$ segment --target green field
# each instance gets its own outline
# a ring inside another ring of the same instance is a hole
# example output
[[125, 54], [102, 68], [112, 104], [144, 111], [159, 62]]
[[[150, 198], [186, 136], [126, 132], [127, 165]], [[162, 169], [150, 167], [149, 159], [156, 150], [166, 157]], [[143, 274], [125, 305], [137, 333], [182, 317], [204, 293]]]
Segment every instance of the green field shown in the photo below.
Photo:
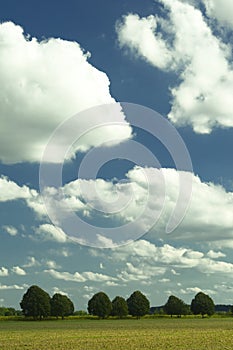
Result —
[[154, 318], [156, 319], [124, 320], [85, 320], [45, 321], [40, 322], [26, 321], [0, 321], [0, 350], [16, 350], [20, 349], [41, 350], [55, 349], [70, 350], [75, 349], [90, 350], [94, 349], [102, 350], [106, 349], [113, 350], [141, 349], [202, 350], [216, 350], [233, 349], [233, 318], [212, 318], [208, 319], [194, 318], [186, 319]]

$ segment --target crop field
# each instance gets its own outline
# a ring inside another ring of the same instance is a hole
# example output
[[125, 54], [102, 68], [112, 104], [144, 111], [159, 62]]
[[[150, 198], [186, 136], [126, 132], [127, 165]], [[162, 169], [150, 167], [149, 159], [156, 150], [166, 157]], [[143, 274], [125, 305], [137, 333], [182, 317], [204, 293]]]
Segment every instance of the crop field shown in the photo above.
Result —
[[168, 318], [152, 319], [112, 320], [94, 320], [82, 319], [50, 321], [0, 321], [0, 350], [16, 350], [20, 349], [41, 350], [55, 350], [59, 349], [66, 350], [78, 349], [87, 350], [102, 350], [107, 349], [111, 350], [130, 349], [139, 350], [143, 349], [172, 350], [216, 350], [233, 349], [233, 318], [209, 318], [211, 319], [192, 318], [172, 319]]

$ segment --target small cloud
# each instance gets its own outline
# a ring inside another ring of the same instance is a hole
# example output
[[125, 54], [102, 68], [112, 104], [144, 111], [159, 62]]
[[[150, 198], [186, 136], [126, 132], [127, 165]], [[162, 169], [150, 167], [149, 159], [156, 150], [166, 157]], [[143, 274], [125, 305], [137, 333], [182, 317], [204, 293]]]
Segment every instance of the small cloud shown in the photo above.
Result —
[[186, 294], [191, 294], [196, 293], [194, 294], [201, 292], [208, 294], [213, 294], [211, 295], [217, 294], [214, 290], [206, 289], [201, 289], [198, 287], [189, 287], [185, 289], [182, 289], [181, 288], [180, 293], [185, 295]]
[[119, 285], [119, 284], [113, 281], [107, 281], [105, 285], [110, 287], [114, 287]]
[[[31, 189], [25, 185], [21, 187], [19, 186], [14, 182], [10, 180], [7, 177], [3, 176], [1, 177], [0, 178], [0, 202], [13, 201], [13, 200], [24, 199], [30, 199], [36, 191]], [[5, 228], [12, 227], [10, 226], [5, 226]]]
[[3, 277], [10, 275], [9, 274], [8, 269], [4, 267], [1, 267], [0, 270], [0, 276]]
[[54, 241], [58, 242], [63, 243], [67, 241], [67, 237], [63, 230], [60, 228], [50, 224], [43, 224], [36, 228], [35, 231], [38, 236], [39, 237], [46, 241]]
[[65, 292], [61, 290], [57, 287], [54, 287], [53, 290], [53, 294], [57, 294], [56, 293], [63, 295], [68, 296], [68, 293]]
[[3, 228], [8, 234], [12, 236], [16, 236], [18, 232], [18, 231], [15, 227], [11, 226], [3, 226]]
[[28, 285], [27, 284], [19, 285], [13, 284], [15, 285], [4, 285], [0, 284], [0, 290], [23, 290], [27, 288], [28, 288]]
[[210, 250], [207, 254], [208, 257], [212, 259], [216, 259], [221, 257], [225, 257], [227, 256], [223, 253], [219, 251], [217, 252], [216, 252], [212, 250]]
[[26, 273], [22, 268], [18, 266], [14, 266], [11, 270], [12, 272], [18, 275], [22, 275], [20, 276], [26, 275]]
[[82, 288], [86, 291], [89, 292], [93, 292], [94, 290], [94, 288], [95, 287], [86, 285]]
[[45, 260], [45, 264], [48, 268], [53, 269], [60, 268], [59, 264], [58, 266], [57, 263], [55, 261], [51, 260], [47, 260], [46, 262]]
[[160, 279], [159, 282], [163, 283], [167, 283], [170, 282], [170, 279], [166, 278], [162, 278], [164, 279]]
[[64, 281], [84, 282], [88, 281], [97, 282], [112, 281], [117, 280], [117, 279], [108, 275], [105, 275], [89, 271], [80, 273], [78, 272], [72, 273], [74, 274], [67, 272], [63, 272], [57, 271], [53, 269], [48, 269], [50, 270], [45, 270], [44, 272], [49, 274], [53, 277], [57, 279], [66, 280]]
[[23, 265], [24, 268], [28, 268], [36, 266], [38, 266], [41, 264], [34, 258], [36, 257], [28, 257], [27, 260], [26, 264]]
[[67, 281], [80, 282], [84, 282], [87, 280], [78, 272], [74, 272], [76, 273], [72, 274], [68, 272], [60, 272], [53, 269], [48, 269], [50, 270], [44, 270], [45, 273], [47, 273], [53, 277], [53, 278], [62, 280]]

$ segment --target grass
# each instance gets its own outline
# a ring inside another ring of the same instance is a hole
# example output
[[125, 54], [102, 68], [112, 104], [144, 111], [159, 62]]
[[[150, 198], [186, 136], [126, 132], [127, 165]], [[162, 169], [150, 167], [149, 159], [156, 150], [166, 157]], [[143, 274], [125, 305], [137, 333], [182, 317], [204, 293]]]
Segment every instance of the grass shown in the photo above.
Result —
[[176, 350], [219, 350], [232, 349], [233, 337], [233, 318], [212, 318], [208, 319], [192, 318], [185, 319], [155, 318], [156, 319], [124, 320], [94, 320], [82, 319], [34, 322], [4, 321], [0, 321], [0, 350], [16, 350], [20, 349], [41, 350], [53, 350], [57, 349], [66, 350], [78, 349], [83, 350], [125, 350], [132, 349], [136, 350], [147, 349], [165, 350], [169, 349]]

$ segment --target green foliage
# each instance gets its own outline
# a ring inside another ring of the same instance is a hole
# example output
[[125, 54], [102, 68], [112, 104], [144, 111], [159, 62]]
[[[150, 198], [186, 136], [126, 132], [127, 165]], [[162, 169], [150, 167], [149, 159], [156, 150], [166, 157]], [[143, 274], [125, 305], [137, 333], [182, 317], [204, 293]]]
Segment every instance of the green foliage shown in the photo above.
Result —
[[20, 312], [11, 307], [0, 307], [0, 316], [15, 316], [19, 315]]
[[173, 295], [169, 297], [167, 302], [164, 307], [164, 311], [169, 315], [171, 315], [171, 317], [174, 315], [181, 317], [181, 315], [187, 315], [189, 311], [189, 307], [180, 299]]
[[74, 316], [85, 316], [89, 314], [85, 311], [83, 310], [82, 310], [78, 310], [74, 312], [73, 315]]
[[55, 293], [51, 300], [51, 314], [52, 316], [56, 316], [58, 318], [59, 316], [63, 318], [61, 319], [64, 319], [64, 316], [68, 316], [73, 314], [74, 310], [74, 306], [72, 301], [65, 295], [62, 295], [58, 293]]
[[112, 304], [109, 298], [105, 293], [101, 292], [100, 292], [98, 293], [97, 293], [89, 300], [88, 305], [88, 310], [89, 314], [94, 315], [99, 317], [104, 318], [109, 316], [112, 310]]
[[23, 296], [22, 300], [20, 303], [23, 313], [26, 317], [31, 316], [35, 319], [39, 318], [41, 319], [50, 315], [50, 309], [51, 311], [50, 302], [50, 298], [49, 294], [39, 287], [34, 285], [35, 286], [31, 286]]
[[215, 311], [215, 308], [213, 300], [207, 295], [202, 292], [199, 292], [192, 301], [191, 304], [191, 310], [195, 315], [200, 314], [201, 314], [203, 318], [206, 313], [209, 316], [213, 315]]
[[111, 314], [112, 316], [116, 316], [120, 318], [121, 318], [128, 315], [128, 306], [126, 301], [123, 297], [117, 296], [113, 299], [112, 304], [112, 310]]
[[150, 305], [149, 301], [146, 296], [139, 291], [135, 291], [135, 292], [130, 295], [130, 296], [127, 300], [128, 310], [130, 315], [140, 317], [145, 315], [149, 313]]

